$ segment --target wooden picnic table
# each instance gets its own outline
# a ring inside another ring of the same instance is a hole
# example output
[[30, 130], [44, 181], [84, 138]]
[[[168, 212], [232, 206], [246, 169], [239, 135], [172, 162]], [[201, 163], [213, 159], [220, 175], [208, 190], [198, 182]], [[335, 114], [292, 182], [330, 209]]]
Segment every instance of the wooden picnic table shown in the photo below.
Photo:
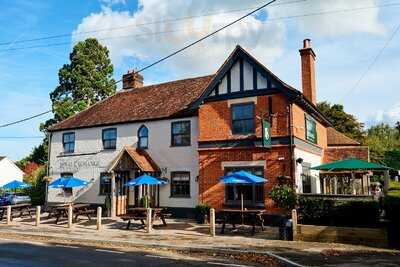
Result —
[[[11, 219], [12, 221], [15, 213], [15, 212], [20, 214], [19, 215], [18, 217], [23, 217], [24, 213], [25, 213], [31, 217], [29, 218], [33, 218], [31, 213], [32, 209], [32, 208], [31, 204], [27, 203], [25, 203], [21, 204], [10, 205], [11, 207]], [[6, 215], [7, 206], [0, 206], [0, 220], [3, 220], [5, 213]]]
[[[127, 228], [129, 230], [132, 220], [139, 220], [144, 227], [145, 225], [145, 220], [147, 220], [147, 208], [141, 207], [137, 207], [133, 208], [128, 208], [126, 214], [120, 216], [124, 221], [128, 221]], [[164, 226], [168, 226], [165, 219], [166, 215], [162, 212], [163, 208], [152, 208], [152, 225], [155, 220], [161, 220]]]
[[246, 220], [246, 219], [249, 220], [252, 227], [252, 235], [256, 234], [255, 233], [255, 228], [257, 224], [259, 224], [263, 232], [264, 228], [264, 220], [262, 215], [267, 211], [260, 209], [221, 209], [220, 212], [222, 219], [222, 223], [221, 234], [224, 234], [226, 224], [232, 224], [233, 229], [236, 229], [236, 224], [241, 221], [242, 222]]
[[[77, 221], [78, 216], [83, 216], [81, 215], [87, 216], [90, 221], [91, 219], [90, 215], [94, 213], [94, 209], [90, 209], [90, 204], [80, 203], [77, 204], [72, 204], [73, 212], [75, 216], [74, 221]], [[51, 210], [49, 213], [49, 217], [50, 217], [54, 216], [56, 219], [55, 223], [57, 224], [60, 218], [64, 217], [67, 218], [68, 216], [69, 204], [67, 203], [68, 204], [63, 204], [53, 205]]]

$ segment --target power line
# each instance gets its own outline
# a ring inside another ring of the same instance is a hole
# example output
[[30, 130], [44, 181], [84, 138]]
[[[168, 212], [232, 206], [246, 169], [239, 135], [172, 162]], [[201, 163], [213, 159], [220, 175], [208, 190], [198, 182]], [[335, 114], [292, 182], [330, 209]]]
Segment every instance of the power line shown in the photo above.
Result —
[[[257, 8], [243, 16], [229, 23], [222, 27], [217, 30], [210, 33], [194, 42], [193, 42], [174, 52], [156, 61], [137, 71], [138, 73], [143, 71], [179, 53], [185, 50], [206, 39], [212, 36], [236, 23], [253, 14], [258, 11], [275, 2], [277, 0], [273, 0]], [[53, 110], [50, 110], [43, 112], [14, 122], [12, 122], [2, 125], [0, 125], [0, 128], [4, 128], [13, 125], [17, 124], [42, 116], [51, 112]], [[112, 86], [122, 81], [121, 79], [112, 84]]]
[[3, 139], [18, 139], [16, 140], [21, 139], [41, 139], [45, 137], [46, 136], [0, 136], [0, 140]]
[[[267, 23], [271, 21], [301, 18], [315, 16], [320, 16], [338, 13], [343, 13], [359, 11], [377, 8], [382, 7], [399, 7], [400, 5], [399, 3], [395, 4], [391, 2], [390, 4], [386, 4], [370, 6], [360, 7], [358, 8], [342, 9], [327, 11], [323, 11], [304, 14], [267, 18], [269, 19], [263, 23]], [[196, 28], [183, 28], [174, 30], [166, 31], [160, 31], [152, 33], [141, 34], [127, 35], [98, 38], [96, 39], [100, 40], [104, 40], [117, 39], [137, 37], [147, 36], [151, 36], [155, 35], [172, 33], [189, 30], [202, 29], [200, 26]], [[63, 42], [46, 44], [21, 47], [2, 49], [0, 49], [0, 52], [14, 51], [31, 49], [38, 48], [43, 48], [52, 47], [72, 45], [70, 41], [67, 42]], [[300, 2], [307, 1], [305, 0], [289, 2], [288, 3]]]
[[29, 117], [12, 122], [1, 125], [0, 124], [0, 128], [3, 128], [17, 124], [33, 119], [44, 115], [49, 113], [53, 111], [52, 110], [48, 110], [48, 111], [43, 112]]
[[354, 90], [355, 90], [368, 73], [376, 63], [385, 50], [396, 35], [399, 32], [400, 28], [400, 22], [395, 28], [391, 35], [389, 37], [386, 41], [384, 45], [378, 52], [371, 62], [367, 67], [353, 86], [353, 87], [350, 88], [341, 99], [342, 100], [347, 96]]
[[[251, 10], [257, 7], [251, 7], [239, 9], [235, 9], [219, 12], [208, 13], [197, 15], [180, 17], [149, 22], [138, 23], [125, 25], [124, 26], [104, 28], [96, 29], [89, 31], [79, 32], [74, 34], [72, 33], [67, 33], [54, 35], [50, 35], [42, 37], [12, 41], [0, 42], [0, 46], [13, 44], [33, 42], [47, 40], [69, 37], [79, 35], [83, 35], [97, 33], [106, 31], [123, 29], [128, 28], [133, 28], [150, 25], [159, 24], [170, 22], [175, 22], [203, 17], [213, 16], [217, 15], [233, 13], [250, 10]], [[285, 2], [281, 3], [277, 3], [270, 6], [275, 6], [293, 4], [308, 1], [306, 0], [296, 0], [294, 1]]]

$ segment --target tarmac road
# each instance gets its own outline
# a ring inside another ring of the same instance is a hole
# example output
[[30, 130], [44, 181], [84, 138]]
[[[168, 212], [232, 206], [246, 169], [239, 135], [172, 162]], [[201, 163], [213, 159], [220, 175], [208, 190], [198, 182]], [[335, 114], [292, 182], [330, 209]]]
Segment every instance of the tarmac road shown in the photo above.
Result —
[[0, 239], [0, 267], [7, 266], [29, 267], [33, 266], [44, 267], [67, 266], [110, 266], [114, 267], [125, 266], [140, 266], [144, 267], [163, 266], [167, 267], [170, 266], [176, 267], [185, 266], [226, 266], [247, 267], [251, 265], [232, 265], [228, 262], [218, 261], [210, 261], [198, 259], [194, 260], [184, 256], [176, 254], [166, 255], [168, 256], [152, 254], [144, 251], [125, 252], [116, 250], [111, 250], [86, 247], [65, 246], [42, 243], [30, 242], [23, 242], [11, 240]]

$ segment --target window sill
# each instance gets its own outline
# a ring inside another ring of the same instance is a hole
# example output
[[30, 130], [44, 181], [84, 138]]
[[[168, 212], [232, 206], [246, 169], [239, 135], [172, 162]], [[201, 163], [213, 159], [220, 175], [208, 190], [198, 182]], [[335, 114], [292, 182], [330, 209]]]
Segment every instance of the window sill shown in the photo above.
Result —
[[189, 199], [192, 197], [190, 196], [171, 196], [168, 198], [172, 198], [185, 199]]
[[170, 145], [170, 147], [189, 147], [192, 145], [190, 144], [186, 145]]

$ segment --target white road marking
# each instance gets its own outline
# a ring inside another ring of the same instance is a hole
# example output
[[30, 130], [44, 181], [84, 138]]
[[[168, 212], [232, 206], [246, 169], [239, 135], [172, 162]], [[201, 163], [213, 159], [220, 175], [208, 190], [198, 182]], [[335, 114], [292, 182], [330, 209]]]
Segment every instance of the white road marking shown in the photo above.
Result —
[[9, 239], [5, 238], [1, 238], [0, 240], [3, 241], [10, 242], [21, 243], [25, 243], [34, 245], [45, 246], [49, 246], [49, 244], [41, 242], [30, 241], [20, 240]]
[[168, 259], [172, 259], [172, 258], [161, 256], [155, 255], [151, 255], [149, 254], [144, 256], [154, 258]]
[[214, 265], [226, 266], [239, 267], [251, 267], [253, 266], [247, 265], [231, 264], [224, 263], [218, 262], [207, 262], [207, 264]]
[[72, 248], [76, 249], [81, 248], [77, 246], [67, 245], [61, 245], [57, 244], [54, 246], [59, 247], [68, 248]]
[[119, 254], [123, 254], [126, 252], [112, 250], [100, 249], [95, 249], [95, 251], [101, 252], [105, 252]]

